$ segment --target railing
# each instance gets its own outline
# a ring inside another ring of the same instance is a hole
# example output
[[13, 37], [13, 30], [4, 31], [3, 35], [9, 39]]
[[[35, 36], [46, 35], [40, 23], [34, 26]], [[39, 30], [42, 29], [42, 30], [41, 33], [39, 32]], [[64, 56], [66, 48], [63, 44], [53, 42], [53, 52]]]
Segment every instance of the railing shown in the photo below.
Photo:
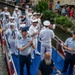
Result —
[[[7, 39], [5, 35], [4, 35], [0, 37], [4, 37], [5, 43], [6, 41], [6, 54], [5, 52], [7, 66], [9, 75], [18, 75], [16, 69], [15, 65], [12, 58], [12, 54], [11, 56], [9, 45]], [[2, 17], [0, 17], [0, 25], [2, 28], [2, 23], [1, 25], [2, 21], [1, 23]], [[2, 40], [3, 40], [3, 39], [2, 39]]]
[[63, 46], [64, 42], [59, 38], [56, 36], [54, 36], [56, 37], [52, 39], [52, 45], [56, 50], [57, 51], [63, 56], [65, 56], [65, 54]]

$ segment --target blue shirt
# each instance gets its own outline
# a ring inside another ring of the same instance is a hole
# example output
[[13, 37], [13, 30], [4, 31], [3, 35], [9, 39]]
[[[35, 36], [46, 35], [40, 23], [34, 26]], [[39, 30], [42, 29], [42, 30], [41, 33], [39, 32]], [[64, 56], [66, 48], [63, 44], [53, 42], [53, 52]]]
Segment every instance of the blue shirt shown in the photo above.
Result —
[[[30, 43], [31, 38], [27, 37], [26, 39], [23, 38], [18, 41], [17, 46], [19, 48], [21, 48], [27, 45], [28, 45], [29, 41]], [[29, 55], [31, 52], [31, 46], [30, 46], [25, 49], [26, 50], [20, 51], [21, 56], [22, 55]]]
[[57, 3], [56, 5], [56, 9], [59, 10], [60, 8], [60, 4]]
[[[66, 46], [75, 50], [75, 39], [74, 41], [72, 37], [70, 38], [69, 38], [65, 41], [64, 45], [66, 45]], [[70, 53], [75, 54], [75, 52], [73, 52], [66, 50], [66, 51]]]

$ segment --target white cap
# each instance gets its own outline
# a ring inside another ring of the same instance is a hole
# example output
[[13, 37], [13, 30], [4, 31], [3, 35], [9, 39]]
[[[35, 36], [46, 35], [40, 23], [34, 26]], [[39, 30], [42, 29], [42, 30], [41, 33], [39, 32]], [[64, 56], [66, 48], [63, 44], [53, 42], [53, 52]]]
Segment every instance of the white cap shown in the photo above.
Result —
[[19, 6], [15, 6], [15, 8], [19, 8]]
[[40, 15], [40, 13], [34, 12], [33, 15]]
[[36, 15], [37, 13], [38, 12], [34, 12], [33, 15]]
[[9, 16], [9, 13], [5, 12], [7, 13], [4, 14]]
[[16, 24], [14, 23], [10, 23], [10, 26], [14, 26]]
[[32, 19], [33, 24], [34, 22], [38, 22], [38, 19]]
[[9, 17], [10, 19], [14, 19], [14, 17]]
[[15, 8], [15, 10], [18, 10], [18, 8]]
[[44, 26], [49, 26], [50, 25], [50, 21], [46, 20], [43, 22]]
[[33, 13], [28, 13], [28, 16], [31, 16], [32, 14]]
[[4, 9], [8, 9], [8, 7], [4, 7]]
[[26, 8], [29, 8], [28, 4], [27, 6], [26, 4]]
[[20, 24], [20, 28], [22, 28], [26, 26], [26, 24]]
[[32, 8], [29, 8], [29, 10], [32, 10]]

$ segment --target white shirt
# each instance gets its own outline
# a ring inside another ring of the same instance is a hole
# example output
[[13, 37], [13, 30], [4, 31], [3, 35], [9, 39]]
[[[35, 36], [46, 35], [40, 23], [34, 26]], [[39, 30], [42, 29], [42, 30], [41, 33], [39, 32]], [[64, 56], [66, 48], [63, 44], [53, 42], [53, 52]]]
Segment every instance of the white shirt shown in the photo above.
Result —
[[[8, 37], [8, 40], [9, 42], [14, 41], [20, 38], [21, 37], [22, 37], [19, 31], [15, 29], [14, 30], [11, 30], [9, 27], [8, 31], [7, 29], [5, 33]], [[14, 31], [15, 35], [16, 36], [12, 35], [12, 31], [13, 31]], [[14, 39], [14, 37], [15, 37], [15, 38]]]
[[40, 32], [39, 36], [41, 40], [41, 42], [47, 43], [51, 42], [51, 40], [54, 36], [55, 38], [55, 35], [52, 29], [51, 31], [49, 28], [43, 28]]
[[32, 16], [28, 17], [30, 16], [26, 16], [26, 27], [30, 27], [32, 24], [31, 19], [32, 21]]
[[[28, 32], [31, 36], [32, 34], [37, 32], [38, 30], [37, 31], [37, 26], [35, 27], [32, 25], [31, 25]], [[36, 35], [31, 38], [35, 39], [37, 38], [37, 35]]]

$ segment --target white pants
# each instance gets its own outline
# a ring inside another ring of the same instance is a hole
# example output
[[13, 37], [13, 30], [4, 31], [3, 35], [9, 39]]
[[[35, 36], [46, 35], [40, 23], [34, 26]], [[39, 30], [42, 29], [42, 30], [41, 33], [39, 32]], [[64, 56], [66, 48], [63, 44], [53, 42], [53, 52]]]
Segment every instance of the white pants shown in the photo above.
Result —
[[52, 48], [51, 43], [47, 43], [41, 42], [41, 60], [45, 58], [44, 57], [45, 52], [50, 52], [50, 58], [52, 58]]
[[[37, 38], [35, 39], [33, 39], [33, 43], [35, 46], [35, 53], [38, 52], [37, 45], [38, 47], [38, 42]], [[31, 56], [34, 56], [34, 50], [32, 47], [33, 50], [31, 50]]]

